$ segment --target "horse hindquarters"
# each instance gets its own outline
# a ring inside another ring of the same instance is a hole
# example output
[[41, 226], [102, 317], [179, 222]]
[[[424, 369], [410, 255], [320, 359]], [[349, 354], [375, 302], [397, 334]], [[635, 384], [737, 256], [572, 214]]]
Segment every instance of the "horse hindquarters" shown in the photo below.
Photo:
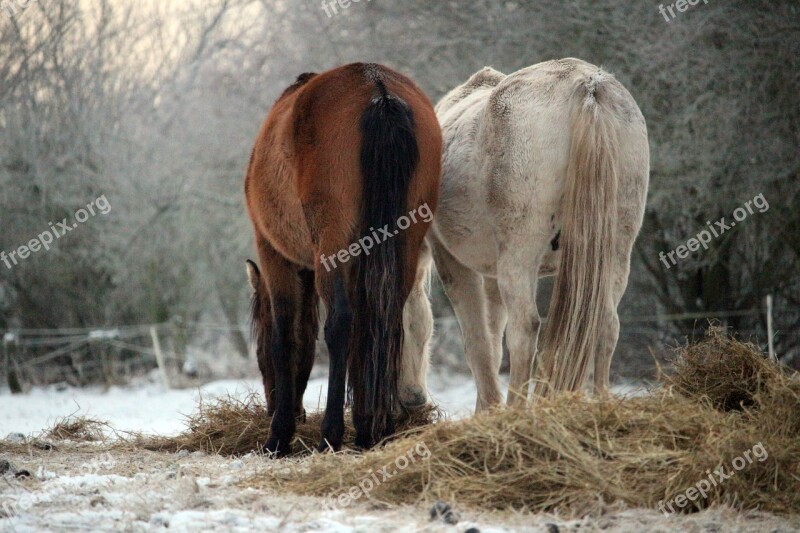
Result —
[[[402, 371], [404, 304], [415, 282], [420, 250], [430, 219], [416, 221], [411, 227], [399, 228], [397, 219], [409, 214], [409, 208], [427, 204], [432, 213], [436, 206], [442, 138], [431, 105], [410, 80], [381, 66], [356, 64], [340, 69], [336, 80], [322, 73], [300, 98], [296, 107], [309, 119], [296, 128], [295, 138], [299, 140], [298, 187], [306, 219], [316, 248], [314, 252], [317, 290], [329, 310], [325, 331], [331, 358], [328, 399], [320, 449], [338, 449], [343, 438], [344, 374], [353, 400], [352, 407], [357, 446], [367, 448], [393, 432], [392, 413], [400, 403], [399, 378]], [[334, 92], [339, 91], [350, 103], [342, 108]], [[416, 368], [411, 368], [411, 384], [421, 381]], [[360, 121], [360, 131], [352, 128], [351, 123]], [[311, 144], [306, 140], [326, 139]]]
[[[340, 448], [344, 431], [343, 414], [347, 375], [352, 393], [358, 445], [367, 447], [393, 431], [391, 413], [399, 401], [398, 384], [403, 346], [403, 309], [417, 272], [418, 253], [430, 222], [429, 218], [387, 238], [375, 238], [371, 251], [354, 240], [395, 225], [409, 208], [427, 204], [431, 215], [436, 206], [441, 150], [441, 134], [429, 101], [410, 79], [379, 65], [354, 63], [317, 75], [302, 75], [276, 102], [258, 137], [245, 182], [248, 209], [256, 230], [259, 257], [270, 302], [257, 317], [270, 347], [259, 350], [267, 395], [271, 398], [274, 380], [274, 414], [268, 447], [284, 454], [295, 428], [290, 406], [299, 406], [308, 373], [304, 354], [309, 351], [315, 320], [305, 320], [309, 301], [305, 269], [314, 269], [314, 287], [328, 309], [324, 335], [332, 358], [321, 448]], [[360, 121], [361, 131], [352, 127]]]
[[618, 306], [627, 283], [632, 246], [641, 224], [644, 208], [649, 168], [649, 153], [644, 120], [634, 100], [623, 86], [611, 76], [588, 64], [590, 70], [577, 78], [572, 97], [573, 111], [570, 159], [568, 164], [561, 239], [563, 251], [553, 291], [545, 336], [537, 394], [549, 394], [563, 390], [576, 391], [584, 385], [589, 367], [595, 366], [595, 392], [603, 393], [607, 390], [611, 359], [619, 333]]

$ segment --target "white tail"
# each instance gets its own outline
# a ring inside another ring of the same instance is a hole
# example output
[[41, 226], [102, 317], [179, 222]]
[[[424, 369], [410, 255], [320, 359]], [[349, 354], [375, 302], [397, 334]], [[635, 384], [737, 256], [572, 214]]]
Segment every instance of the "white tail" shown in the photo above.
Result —
[[562, 255], [554, 287], [537, 367], [535, 395], [547, 395], [559, 391], [575, 391], [584, 385], [590, 362], [595, 361], [598, 348], [599, 329], [611, 300], [611, 270], [617, 218], [618, 161], [619, 145], [612, 104], [613, 91], [604, 91], [604, 86], [612, 81], [607, 73], [599, 72], [576, 87], [570, 154], [563, 208], [563, 223], [561, 231]]

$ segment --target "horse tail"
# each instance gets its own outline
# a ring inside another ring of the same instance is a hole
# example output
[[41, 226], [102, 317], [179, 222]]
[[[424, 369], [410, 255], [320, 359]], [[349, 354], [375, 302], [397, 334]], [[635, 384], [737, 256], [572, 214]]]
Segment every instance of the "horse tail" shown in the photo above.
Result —
[[[350, 387], [353, 397], [353, 416], [357, 431], [363, 440], [368, 434], [373, 442], [356, 442], [360, 446], [368, 447], [394, 431], [391, 414], [398, 397], [398, 376], [402, 354], [403, 334], [405, 239], [396, 233], [390, 238], [384, 233], [385, 240], [378, 240], [372, 249], [365, 251], [354, 266], [354, 318], [349, 365]], [[395, 228], [399, 217], [406, 212], [408, 189], [420, 157], [415, 131], [412, 110], [401, 98], [389, 94], [382, 79], [374, 74], [372, 79], [379, 91], [363, 112], [360, 125], [362, 136], [360, 164], [363, 181], [362, 234], [376, 236], [380, 228]]]
[[537, 374], [536, 390], [540, 395], [564, 390], [575, 391], [583, 386], [590, 362], [595, 362], [602, 321], [611, 299], [611, 270], [617, 218], [618, 160], [619, 148], [612, 89], [607, 85], [614, 82], [613, 78], [601, 71], [579, 83], [575, 90], [570, 150], [563, 206], [563, 225], [561, 231], [562, 255], [551, 299], [547, 322], [542, 341], [543, 348]]

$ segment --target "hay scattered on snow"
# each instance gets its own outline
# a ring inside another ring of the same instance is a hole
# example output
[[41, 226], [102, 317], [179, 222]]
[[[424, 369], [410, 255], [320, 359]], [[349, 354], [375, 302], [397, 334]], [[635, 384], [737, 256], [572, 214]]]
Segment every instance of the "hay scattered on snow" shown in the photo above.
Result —
[[431, 457], [411, 463], [373, 490], [370, 498], [396, 503], [441, 499], [481, 508], [556, 511], [572, 515], [600, 513], [609, 506], [657, 507], [661, 500], [668, 502], [723, 466], [730, 474], [733, 461], [760, 443], [769, 455], [763, 462], [756, 459], [683, 509], [696, 510], [718, 503], [785, 514], [800, 511], [800, 383], [753, 346], [730, 339], [723, 330], [713, 329], [705, 340], [679, 351], [674, 374], [646, 397], [591, 399], [576, 394], [541, 401], [526, 409], [501, 408], [461, 421], [439, 423], [406, 439], [396, 440], [381, 449], [361, 455], [317, 455], [302, 464], [289, 463], [286, 469], [273, 469], [246, 483], [251, 486], [277, 486], [300, 493], [337, 497], [406, 453], [415, 443], [424, 442]]
[[63, 418], [57, 419], [55, 424], [50, 429], [45, 431], [43, 434], [45, 440], [68, 440], [76, 442], [94, 442], [103, 440], [105, 436], [103, 429], [108, 426], [107, 422], [81, 416], [68, 416]]
[[[199, 451], [216, 454], [238, 456], [253, 452], [260, 452], [269, 435], [270, 420], [261, 394], [250, 392], [243, 398], [229, 396], [209, 401], [201, 400], [198, 405], [198, 411], [187, 418], [188, 430], [178, 436], [156, 438], [138, 437], [138, 446], [151, 450], [176, 452], [180, 450]], [[293, 456], [310, 455], [321, 440], [321, 425], [324, 412], [308, 414], [305, 421], [298, 421], [296, 434], [292, 447]], [[441, 416], [435, 407], [427, 406], [423, 409], [406, 414], [398, 424], [398, 433], [403, 436], [420, 430]], [[352, 443], [355, 433], [348, 413], [345, 423], [344, 447]]]

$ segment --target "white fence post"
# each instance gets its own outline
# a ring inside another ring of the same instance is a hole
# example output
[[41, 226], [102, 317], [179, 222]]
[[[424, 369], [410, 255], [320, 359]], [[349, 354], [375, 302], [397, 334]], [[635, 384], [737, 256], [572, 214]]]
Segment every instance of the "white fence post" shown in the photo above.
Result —
[[154, 326], [150, 326], [150, 333], [152, 340], [156, 359], [161, 375], [164, 385], [168, 390], [170, 387], [169, 380], [159, 339], [157, 332], [157, 328]]

